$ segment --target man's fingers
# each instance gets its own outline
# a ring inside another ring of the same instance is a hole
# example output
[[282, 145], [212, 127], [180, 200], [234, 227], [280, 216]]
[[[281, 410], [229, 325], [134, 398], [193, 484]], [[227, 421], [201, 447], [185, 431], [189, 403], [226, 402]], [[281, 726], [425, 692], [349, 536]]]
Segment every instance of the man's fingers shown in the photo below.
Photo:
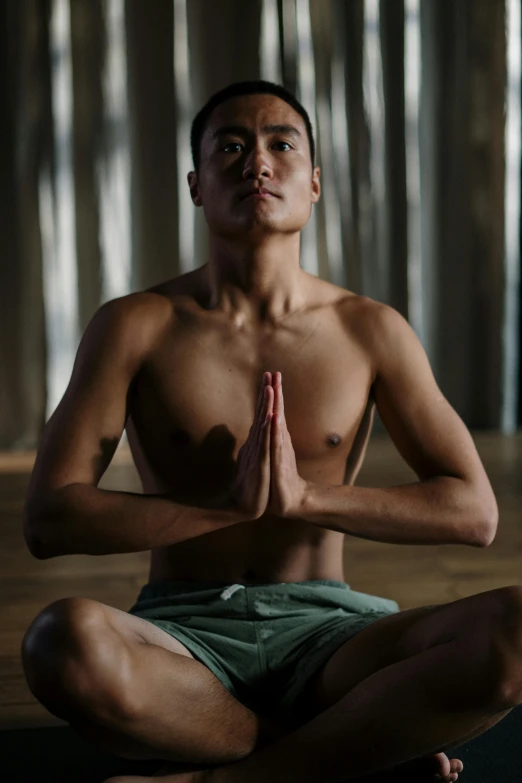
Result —
[[254, 419], [252, 427], [254, 437], [256, 440], [259, 436], [260, 429], [266, 414], [266, 395], [265, 390], [270, 381], [267, 376], [271, 374], [265, 372], [260, 386]]
[[267, 385], [265, 395], [266, 393], [266, 404], [264, 410], [264, 417], [261, 424], [261, 429], [263, 432], [270, 423], [267, 419], [268, 414], [273, 415], [273, 402], [274, 398], [273, 395], [273, 391], [272, 387]]
[[275, 384], [277, 392], [277, 412], [279, 415], [284, 414], [284, 402], [282, 384], [282, 374], [278, 371], [277, 376], [276, 384]]
[[[271, 417], [267, 423], [266, 417], [262, 427], [261, 457], [264, 463], [269, 459], [270, 455], [271, 435], [271, 431], [272, 419]], [[266, 413], [271, 412], [271, 405], [268, 412]]]
[[274, 392], [275, 398], [274, 411], [280, 415], [284, 412], [284, 406], [282, 390], [282, 375], [279, 371], [273, 375], [274, 385]]
[[274, 395], [275, 393], [274, 411], [275, 418], [274, 422], [276, 442], [283, 439], [284, 428], [282, 425], [284, 418], [284, 404], [282, 390], [282, 374], [278, 372], [274, 377], [276, 381], [275, 384]]

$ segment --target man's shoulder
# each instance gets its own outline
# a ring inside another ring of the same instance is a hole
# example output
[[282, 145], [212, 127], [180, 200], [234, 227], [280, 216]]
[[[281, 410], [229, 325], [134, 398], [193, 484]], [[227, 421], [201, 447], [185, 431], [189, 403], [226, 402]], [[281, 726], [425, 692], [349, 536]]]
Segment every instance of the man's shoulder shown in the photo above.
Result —
[[152, 326], [165, 321], [172, 312], [172, 307], [167, 297], [155, 292], [145, 290], [130, 293], [107, 301], [99, 308], [98, 313], [102, 313], [105, 319], [129, 328], [135, 328], [138, 323], [142, 327], [148, 324]]
[[201, 287], [202, 267], [197, 268], [182, 274], [174, 278], [164, 281], [145, 290], [143, 293], [148, 293], [160, 296], [171, 302], [180, 297], [187, 297], [192, 298], [196, 296]]
[[127, 353], [140, 355], [147, 351], [171, 324], [174, 318], [174, 313], [172, 305], [168, 298], [157, 293], [149, 291], [137, 291], [109, 300], [100, 306], [94, 315], [85, 332], [83, 340], [88, 343], [92, 341], [99, 344], [101, 340], [105, 342], [109, 341], [116, 348]]
[[389, 329], [393, 329], [397, 323], [406, 321], [397, 310], [386, 304], [364, 295], [360, 295], [349, 291], [345, 291], [345, 296], [339, 297], [338, 308], [347, 327], [353, 329], [362, 337], [370, 337], [376, 334], [380, 336]]
[[375, 367], [379, 366], [410, 351], [418, 341], [417, 336], [405, 317], [397, 310], [391, 306], [366, 296], [354, 295], [344, 299], [340, 304], [341, 319], [347, 334], [364, 352], [371, 360]]
[[175, 318], [178, 303], [188, 300], [195, 300], [200, 282], [200, 270], [199, 268], [139, 291], [130, 293], [108, 301], [100, 308], [109, 312], [113, 319], [119, 319], [128, 324], [131, 330], [138, 321], [141, 326], [149, 324], [152, 328], [160, 326], [170, 319]]

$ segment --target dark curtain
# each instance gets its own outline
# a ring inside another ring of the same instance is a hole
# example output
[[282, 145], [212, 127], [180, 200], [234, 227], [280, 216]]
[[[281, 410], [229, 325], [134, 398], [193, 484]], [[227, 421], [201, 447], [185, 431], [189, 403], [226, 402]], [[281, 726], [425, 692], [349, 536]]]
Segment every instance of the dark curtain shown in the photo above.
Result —
[[[2, 256], [0, 260], [0, 449], [34, 449], [44, 425], [66, 388], [79, 338], [92, 315], [105, 299], [147, 287], [206, 263], [207, 237], [202, 211], [187, 207], [188, 133], [193, 116], [213, 92], [234, 81], [267, 77], [263, 26], [270, 13], [276, 32], [280, 81], [298, 96], [315, 94], [315, 105], [307, 105], [315, 132], [324, 193], [302, 238], [308, 270], [347, 288], [387, 302], [408, 317], [425, 346], [442, 391], [471, 428], [499, 428], [506, 419], [506, 383], [517, 411], [516, 389], [504, 371], [506, 334], [518, 344], [520, 337], [518, 318], [507, 318], [504, 208], [506, 103], [508, 79], [506, 2], [499, 0], [422, 0], [405, 6], [403, 0], [310, 0], [309, 5], [291, 0], [161, 0], [8, 0], [0, 5], [2, 143], [0, 150]], [[419, 77], [418, 107], [413, 113], [404, 90], [414, 68]], [[414, 30], [420, 44], [416, 60], [407, 46], [407, 30]], [[418, 159], [418, 210], [409, 185]], [[418, 223], [419, 246], [408, 238]], [[70, 93], [70, 113], [61, 101]]]

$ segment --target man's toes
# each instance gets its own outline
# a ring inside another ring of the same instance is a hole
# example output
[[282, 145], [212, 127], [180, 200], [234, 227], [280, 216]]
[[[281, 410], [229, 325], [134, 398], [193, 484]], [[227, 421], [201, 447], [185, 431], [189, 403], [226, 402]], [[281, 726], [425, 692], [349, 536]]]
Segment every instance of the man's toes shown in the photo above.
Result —
[[459, 759], [451, 759], [450, 762], [450, 768], [452, 773], [455, 772], [459, 773], [462, 772], [463, 768], [463, 762]]

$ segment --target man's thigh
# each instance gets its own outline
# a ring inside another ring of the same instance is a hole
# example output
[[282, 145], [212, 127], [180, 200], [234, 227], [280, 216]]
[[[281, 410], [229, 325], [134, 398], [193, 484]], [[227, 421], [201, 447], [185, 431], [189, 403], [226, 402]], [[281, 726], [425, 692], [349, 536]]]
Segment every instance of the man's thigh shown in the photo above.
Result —
[[115, 628], [122, 636], [130, 641], [137, 641], [162, 647], [168, 650], [194, 659], [193, 655], [183, 643], [172, 635], [148, 620], [135, 616], [111, 606], [92, 601], [100, 610], [104, 612], [107, 622]]
[[91, 631], [96, 634], [96, 629], [104, 626], [108, 629], [116, 632], [121, 639], [130, 642], [139, 642], [156, 645], [168, 650], [190, 658], [194, 657], [184, 644], [151, 622], [132, 615], [115, 607], [90, 599], [82, 597], [72, 597], [57, 600], [45, 608], [34, 620], [26, 633], [28, 643], [32, 636], [38, 637], [40, 627], [48, 625], [51, 620], [54, 626], [58, 626], [70, 632], [71, 636], [79, 632], [87, 634]]
[[237, 707], [237, 720], [243, 725], [247, 716], [251, 717], [255, 716], [258, 728], [256, 746], [260, 746], [280, 736], [284, 733], [282, 725], [263, 714], [254, 712], [241, 702], [236, 699], [204, 664], [195, 660], [193, 655], [184, 644], [159, 627], [148, 621], [108, 605], [98, 604], [106, 613], [108, 619], [119, 631], [126, 638], [133, 643], [140, 642], [160, 646], [170, 651], [192, 658], [196, 666], [204, 667], [206, 671], [214, 677], [216, 688], [223, 691], [224, 700], [223, 705], [229, 715], [234, 712], [232, 705]]
[[195, 666], [205, 669], [205, 677], [210, 674], [214, 679], [217, 692], [222, 691], [224, 700], [223, 705], [229, 715], [235, 711], [233, 705], [237, 707], [237, 714], [238, 722], [244, 724], [246, 717], [255, 716], [258, 727], [258, 735], [256, 743], [260, 745], [281, 735], [282, 726], [274, 720], [263, 714], [254, 712], [241, 702], [236, 699], [210, 670], [201, 661], [197, 661], [185, 645], [180, 641], [162, 629], [147, 620], [140, 618], [111, 606], [92, 601], [96, 608], [101, 608], [110, 624], [119, 631], [119, 633], [131, 643], [143, 643], [162, 647], [167, 650], [193, 659]]
[[[46, 607], [35, 619], [27, 631], [23, 644], [26, 675], [36, 691], [47, 698], [49, 706], [53, 696], [60, 705], [60, 696], [55, 685], [47, 695], [45, 684], [49, 678], [45, 663], [46, 657], [42, 653], [49, 644], [54, 646], [58, 638], [64, 647], [63, 655], [67, 656], [67, 647], [71, 646], [74, 656], [83, 662], [76, 667], [82, 670], [81, 679], [88, 683], [90, 679], [103, 681], [104, 677], [97, 677], [96, 671], [87, 670], [103, 661], [110, 667], [112, 659], [121, 660], [124, 655], [130, 660], [134, 660], [139, 651], [140, 660], [147, 655], [147, 648], [161, 648], [171, 654], [161, 659], [165, 668], [165, 681], [174, 685], [178, 671], [180, 683], [189, 678], [198, 693], [198, 681], [207, 686], [210, 681], [215, 682], [216, 693], [222, 690], [228, 706], [236, 701], [214, 674], [201, 662], [196, 660], [190, 651], [182, 642], [153, 623], [97, 601], [81, 597], [61, 599]], [[238, 703], [238, 714], [244, 720], [246, 708]], [[103, 656], [88, 653], [99, 647], [103, 650]], [[122, 679], [121, 690], [128, 690], [128, 684]], [[156, 655], [153, 664], [157, 666], [159, 660]], [[128, 667], [120, 666], [121, 670], [127, 671]], [[84, 661], [87, 668], [83, 673]]]
[[377, 671], [421, 652], [431, 647], [448, 641], [476, 626], [479, 621], [483, 624], [486, 633], [490, 629], [492, 620], [505, 612], [505, 604], [514, 598], [511, 587], [488, 591], [449, 603], [419, 607], [403, 611], [378, 619], [341, 645], [310, 680], [302, 697], [310, 716], [315, 716], [335, 703], [359, 683]]

